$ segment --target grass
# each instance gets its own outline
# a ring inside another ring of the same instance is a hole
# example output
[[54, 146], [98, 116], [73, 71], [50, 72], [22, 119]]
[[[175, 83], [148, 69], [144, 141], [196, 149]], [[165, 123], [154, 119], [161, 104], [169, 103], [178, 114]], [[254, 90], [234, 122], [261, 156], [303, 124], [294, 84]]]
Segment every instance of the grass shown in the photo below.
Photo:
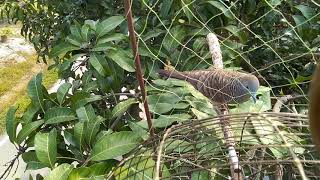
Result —
[[30, 69], [34, 66], [35, 62], [34, 62], [31, 60], [16, 64], [12, 64], [8, 66], [0, 68], [0, 72], [1, 76], [0, 81], [0, 96], [1, 96], [13, 88], [24, 75], [27, 74]]
[[[9, 101], [14, 103], [8, 103], [8, 104], [4, 109], [0, 111], [0, 134], [3, 134], [5, 130], [6, 113], [10, 106], [14, 106], [18, 107], [16, 114], [18, 117], [21, 116], [28, 106], [31, 101], [28, 96], [27, 93], [26, 88], [21, 92], [16, 94], [16, 95]], [[56, 71], [52, 70], [48, 71], [44, 71], [43, 74], [43, 80], [42, 84], [47, 88], [49, 88], [58, 80], [58, 76]]]

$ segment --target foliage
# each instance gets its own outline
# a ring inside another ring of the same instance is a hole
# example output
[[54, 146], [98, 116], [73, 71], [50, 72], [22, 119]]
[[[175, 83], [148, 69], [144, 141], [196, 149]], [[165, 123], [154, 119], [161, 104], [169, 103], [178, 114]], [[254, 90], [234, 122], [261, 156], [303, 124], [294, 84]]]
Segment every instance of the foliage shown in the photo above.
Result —
[[[49, 56], [53, 61], [50, 67], [57, 69], [60, 78], [73, 81], [64, 83], [56, 93], [49, 94], [42, 84], [42, 75], [38, 74], [29, 82], [28, 94], [32, 102], [22, 116], [12, 117], [12, 111], [8, 114], [7, 125], [11, 141], [24, 150], [23, 156], [29, 170], [47, 167], [53, 169], [48, 179], [58, 175], [63, 179], [80, 177], [87, 178], [98, 178], [109, 172], [112, 167], [138, 144], [147, 138], [146, 121], [140, 121], [138, 104], [141, 100], [135, 77], [135, 67], [127, 36], [127, 23], [124, 18], [123, 2], [114, 0], [92, 1], [22, 1], [6, 0], [1, 12], [8, 15], [14, 21], [21, 21], [23, 25], [21, 33], [31, 41], [45, 62]], [[139, 40], [139, 52], [148, 86], [148, 99], [153, 116], [153, 121], [157, 131], [174, 124], [193, 118], [200, 119], [215, 115], [213, 108], [209, 101], [184, 81], [159, 79], [156, 70], [163, 67], [164, 61], [168, 61], [178, 70], [206, 69], [212, 65], [205, 37], [210, 30], [221, 36], [222, 49], [225, 66], [231, 69], [240, 69], [259, 74], [263, 85], [285, 85], [284, 93], [305, 93], [307, 87], [298, 85], [299, 82], [307, 81], [311, 73], [313, 61], [305, 55], [313, 55], [319, 45], [320, 24], [316, 19], [318, 10], [313, 3], [303, 2], [298, 5], [292, 0], [257, 1], [253, 0], [239, 1], [221, 1], [215, 0], [193, 1], [185, 0], [179, 1], [167, 0], [161, 1], [133, 1], [132, 10], [136, 16], [135, 25]], [[257, 112], [271, 110], [270, 88], [260, 87], [261, 97], [257, 104], [251, 102], [233, 107], [232, 112], [252, 111]], [[17, 125], [22, 125], [22, 130], [17, 130]], [[74, 162], [76, 166], [66, 165]], [[296, 58], [300, 63], [293, 62]], [[297, 54], [303, 54], [300, 58]]]

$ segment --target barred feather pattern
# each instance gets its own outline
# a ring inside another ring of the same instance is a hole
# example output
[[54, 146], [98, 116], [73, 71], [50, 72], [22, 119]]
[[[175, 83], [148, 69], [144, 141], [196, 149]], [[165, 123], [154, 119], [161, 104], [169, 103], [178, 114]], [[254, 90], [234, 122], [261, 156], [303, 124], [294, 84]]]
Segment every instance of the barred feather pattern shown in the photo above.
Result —
[[207, 97], [213, 101], [217, 103], [241, 103], [247, 100], [252, 96], [255, 95], [259, 86], [259, 81], [255, 76], [250, 74], [222, 69], [211, 69], [209, 70], [203, 70], [187, 71], [183, 72], [162, 70], [159, 71], [159, 74], [165, 77], [169, 78], [169, 77], [188, 81], [191, 84], [200, 92]]

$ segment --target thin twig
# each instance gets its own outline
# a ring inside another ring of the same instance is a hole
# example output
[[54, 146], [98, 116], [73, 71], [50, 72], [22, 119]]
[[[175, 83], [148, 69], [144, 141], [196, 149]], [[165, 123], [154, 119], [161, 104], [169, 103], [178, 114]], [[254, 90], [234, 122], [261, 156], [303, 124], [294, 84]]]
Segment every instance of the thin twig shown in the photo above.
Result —
[[131, 8], [131, 0], [125, 0], [125, 14], [127, 18], [128, 24], [129, 35], [132, 48], [133, 54], [135, 58], [136, 75], [141, 91], [142, 96], [142, 100], [144, 104], [145, 113], [147, 118], [148, 128], [149, 128], [150, 136], [153, 137], [154, 135], [154, 131], [151, 119], [151, 115], [149, 109], [148, 103], [146, 98], [147, 94], [146, 93], [145, 86], [142, 73], [141, 66], [140, 57], [138, 53], [138, 48], [136, 40], [134, 26]]

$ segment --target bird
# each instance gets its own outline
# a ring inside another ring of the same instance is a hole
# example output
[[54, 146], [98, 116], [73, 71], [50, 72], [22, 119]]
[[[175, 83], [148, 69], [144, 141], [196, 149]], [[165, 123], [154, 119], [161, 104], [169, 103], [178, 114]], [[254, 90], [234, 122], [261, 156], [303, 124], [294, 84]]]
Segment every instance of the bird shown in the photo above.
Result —
[[185, 80], [191, 84], [191, 85], [205, 96], [215, 103], [220, 104], [227, 104], [229, 103], [234, 104], [238, 104], [247, 101], [251, 96], [255, 103], [257, 99], [257, 91], [259, 87], [259, 81], [257, 77], [248, 73], [245, 73], [217, 68], [214, 69], [200, 70], [187, 71], [181, 72], [174, 70], [169, 70], [159, 69], [158, 74], [163, 77], [179, 79], [181, 80]]
[[312, 77], [311, 85], [310, 86], [309, 97], [310, 101], [308, 113], [309, 117], [309, 126], [313, 143], [315, 144], [318, 150], [320, 150], [320, 82], [320, 66], [318, 65]]

